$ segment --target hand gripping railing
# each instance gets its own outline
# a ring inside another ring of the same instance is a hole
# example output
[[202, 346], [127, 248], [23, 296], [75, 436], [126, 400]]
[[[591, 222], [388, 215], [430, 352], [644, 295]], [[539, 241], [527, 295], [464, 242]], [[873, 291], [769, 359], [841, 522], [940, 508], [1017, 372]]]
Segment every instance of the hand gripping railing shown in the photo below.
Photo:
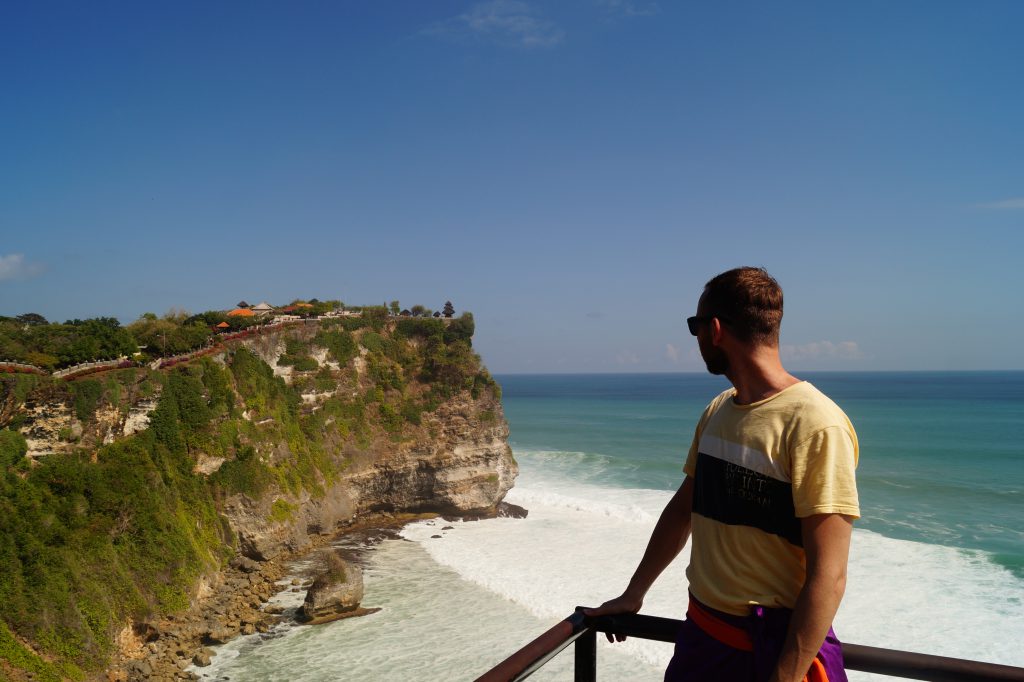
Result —
[[[596, 636], [598, 632], [608, 633], [672, 643], [681, 624], [679, 620], [635, 614], [593, 617], [584, 616], [580, 606], [576, 611], [478, 678], [475, 682], [518, 682], [528, 677], [569, 645], [575, 642], [575, 682], [594, 682], [596, 678]], [[1024, 668], [853, 644], [843, 643], [845, 669], [897, 677], [935, 682], [1024, 682]]]

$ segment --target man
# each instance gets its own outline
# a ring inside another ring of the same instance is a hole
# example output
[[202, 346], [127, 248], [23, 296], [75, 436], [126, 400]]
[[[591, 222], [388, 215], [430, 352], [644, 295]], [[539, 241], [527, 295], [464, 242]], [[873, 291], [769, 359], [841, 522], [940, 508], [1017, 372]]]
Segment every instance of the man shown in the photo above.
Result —
[[846, 680], [840, 646], [830, 627], [844, 592], [852, 522], [860, 513], [854, 475], [858, 454], [857, 435], [845, 414], [819, 390], [787, 373], [780, 362], [778, 344], [783, 300], [780, 285], [763, 269], [744, 267], [722, 273], [707, 282], [695, 315], [686, 321], [710, 373], [727, 376], [733, 387], [715, 398], [702, 414], [684, 467], [685, 479], [662, 513], [640, 563], [623, 594], [586, 613], [591, 616], [639, 611], [647, 590], [693, 535], [688, 572], [690, 603], [665, 680], [692, 682]]

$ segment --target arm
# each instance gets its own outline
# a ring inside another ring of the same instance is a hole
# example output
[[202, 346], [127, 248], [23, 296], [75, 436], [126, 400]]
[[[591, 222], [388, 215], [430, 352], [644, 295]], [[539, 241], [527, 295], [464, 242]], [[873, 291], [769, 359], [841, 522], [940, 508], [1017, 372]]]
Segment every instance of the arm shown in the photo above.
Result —
[[803, 680], [831, 625], [845, 590], [848, 558], [853, 517], [836, 514], [821, 514], [802, 518], [802, 533], [807, 562], [807, 577], [796, 603], [787, 635], [772, 682], [797, 682]]
[[[606, 602], [597, 608], [584, 610], [585, 615], [592, 616], [621, 613], [635, 613], [640, 610], [646, 593], [657, 578], [685, 546], [690, 534], [693, 491], [693, 479], [687, 476], [663, 511], [656, 525], [643, 556], [626, 589], [622, 595]], [[622, 641], [624, 637], [616, 635], [616, 639]], [[608, 634], [610, 642], [613, 637]]]

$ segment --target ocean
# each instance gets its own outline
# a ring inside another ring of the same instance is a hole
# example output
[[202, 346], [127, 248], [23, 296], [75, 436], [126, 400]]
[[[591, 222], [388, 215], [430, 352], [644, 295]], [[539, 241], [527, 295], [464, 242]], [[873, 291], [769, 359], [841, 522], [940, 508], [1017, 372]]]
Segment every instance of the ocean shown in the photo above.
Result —
[[[595, 605], [621, 592], [640, 558], [661, 509], [682, 480], [682, 466], [697, 419], [707, 402], [728, 385], [723, 379], [701, 374], [614, 375], [499, 375], [512, 446], [522, 472], [507, 500], [530, 510], [527, 518], [448, 523], [440, 519], [412, 524], [365, 555], [365, 606], [382, 608], [377, 614], [315, 627], [282, 625], [269, 634], [244, 637], [218, 648], [212, 667], [192, 670], [210, 680], [305, 680], [442, 681], [473, 679], [581, 605]], [[835, 400], [853, 420], [861, 445], [858, 480], [863, 518], [855, 526], [846, 596], [834, 625], [840, 638], [848, 642], [1024, 666], [1024, 511], [1024, 372], [922, 372], [914, 373], [806, 373], [801, 375]], [[658, 681], [671, 655], [671, 645], [631, 639], [615, 646], [599, 640], [598, 679]], [[687, 549], [648, 593], [643, 613], [679, 618], [685, 612]], [[530, 679], [571, 680], [571, 652], [567, 650]], [[286, 590], [273, 599], [289, 610], [301, 603], [303, 592]], [[850, 680], [891, 679], [851, 671]]]

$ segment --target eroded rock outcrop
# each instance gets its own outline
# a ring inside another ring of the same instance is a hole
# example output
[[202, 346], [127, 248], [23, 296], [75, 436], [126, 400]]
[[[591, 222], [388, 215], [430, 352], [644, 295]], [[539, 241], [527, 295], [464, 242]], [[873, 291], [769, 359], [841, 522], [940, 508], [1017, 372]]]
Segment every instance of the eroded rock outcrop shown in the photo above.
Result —
[[320, 624], [344, 618], [369, 614], [378, 610], [361, 608], [364, 591], [362, 571], [358, 566], [340, 558], [334, 550], [327, 549], [321, 555], [321, 567], [320, 572], [307, 592], [304, 602], [297, 615], [299, 620], [311, 624]]

